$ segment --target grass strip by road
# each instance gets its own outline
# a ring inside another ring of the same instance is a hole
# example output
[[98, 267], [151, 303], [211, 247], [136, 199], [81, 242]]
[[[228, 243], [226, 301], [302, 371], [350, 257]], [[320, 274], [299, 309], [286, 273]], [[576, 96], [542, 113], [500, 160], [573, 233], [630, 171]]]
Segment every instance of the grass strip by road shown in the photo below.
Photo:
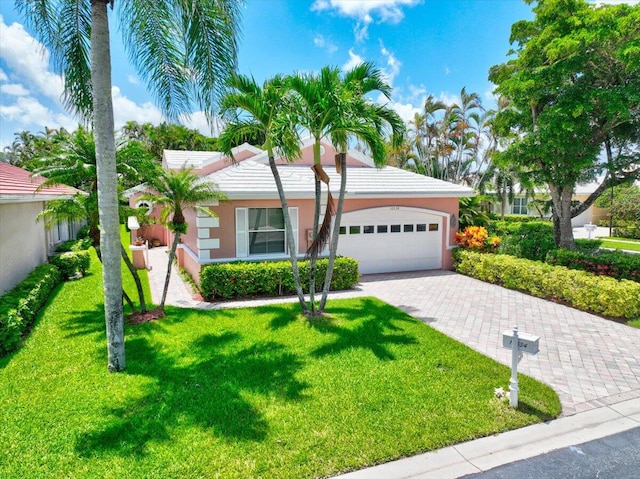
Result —
[[295, 478], [322, 477], [363, 467], [546, 420], [560, 414], [560, 400], [548, 386], [520, 375], [520, 408], [516, 411], [494, 396], [494, 387], [508, 387], [509, 369], [373, 297], [334, 301], [327, 306], [331, 316], [313, 323], [299, 316], [297, 304], [215, 311], [167, 308], [167, 316], [159, 321], [126, 327], [127, 370], [123, 373], [107, 374], [101, 275], [97, 260], [86, 278], [60, 285], [41, 315], [30, 337], [19, 351], [0, 361], [0, 477], [101, 477], [105, 478], [262, 477]]
[[640, 251], [640, 241], [635, 241], [627, 239], [611, 239], [597, 238], [602, 242], [600, 247], [606, 248], [623, 250], [632, 251]]

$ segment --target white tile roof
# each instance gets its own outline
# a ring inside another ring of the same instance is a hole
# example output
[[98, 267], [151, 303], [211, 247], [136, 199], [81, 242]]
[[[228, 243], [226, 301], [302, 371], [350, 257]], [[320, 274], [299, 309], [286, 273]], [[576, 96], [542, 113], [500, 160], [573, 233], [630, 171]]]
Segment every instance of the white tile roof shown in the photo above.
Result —
[[[450, 197], [473, 196], [474, 192], [471, 188], [451, 183], [392, 167], [388, 166], [380, 169], [372, 168], [348, 168], [347, 175], [346, 198], [431, 197]], [[215, 172], [207, 176], [207, 180], [214, 182], [230, 199], [273, 199], [278, 198], [276, 186], [269, 166], [249, 159]], [[287, 198], [314, 198], [314, 172], [307, 166], [282, 165], [278, 167]], [[324, 167], [329, 176], [332, 194], [337, 197], [340, 184], [340, 176], [333, 167]]]
[[212, 151], [192, 151], [170, 150], [164, 150], [163, 161], [167, 168], [172, 169], [179, 169], [183, 167], [200, 169], [209, 164], [220, 161], [225, 157], [221, 154], [223, 153]]

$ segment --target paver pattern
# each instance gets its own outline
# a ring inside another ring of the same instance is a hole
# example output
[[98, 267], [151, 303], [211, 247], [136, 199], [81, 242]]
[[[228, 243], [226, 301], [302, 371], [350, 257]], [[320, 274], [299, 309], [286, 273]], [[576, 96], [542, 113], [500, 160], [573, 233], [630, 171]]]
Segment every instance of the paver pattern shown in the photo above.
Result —
[[[474, 349], [507, 365], [511, 365], [511, 351], [502, 347], [502, 333], [517, 324], [520, 331], [540, 336], [540, 352], [535, 356], [525, 355], [519, 365], [519, 371], [551, 385], [561, 398], [564, 416], [640, 397], [640, 330], [562, 305], [490, 284], [452, 272], [442, 271], [424, 271], [363, 276], [355, 291], [331, 294], [333, 297], [374, 296], [393, 305]], [[295, 298], [210, 304], [195, 299], [174, 270], [166, 304], [212, 309], [247, 306], [296, 300]], [[149, 250], [149, 260], [153, 268], [149, 273], [154, 302], [159, 302], [166, 269], [167, 256], [161, 247]]]

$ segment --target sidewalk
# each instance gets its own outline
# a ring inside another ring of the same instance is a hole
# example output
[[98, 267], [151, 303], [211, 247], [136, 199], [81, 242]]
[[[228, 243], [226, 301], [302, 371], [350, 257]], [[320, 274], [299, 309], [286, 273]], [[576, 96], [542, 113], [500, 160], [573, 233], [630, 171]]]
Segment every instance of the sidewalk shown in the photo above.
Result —
[[[563, 408], [562, 417], [556, 420], [476, 440], [347, 474], [342, 479], [419, 477], [437, 479], [456, 478], [564, 447], [575, 445], [640, 426], [640, 357], [637, 353], [640, 342], [640, 329], [633, 328], [555, 303], [446, 271], [414, 272], [363, 276], [359, 285], [352, 291], [332, 293], [331, 298], [363, 296], [373, 296], [395, 306], [443, 333], [504, 364], [510, 365], [511, 351], [502, 348], [501, 333], [517, 324], [521, 331], [540, 336], [540, 352], [535, 356], [526, 356], [519, 365], [519, 371], [549, 384], [559, 395]], [[174, 266], [166, 304], [210, 310], [297, 301], [295, 297], [261, 300], [209, 303], [196, 300], [190, 286], [185, 285]], [[149, 277], [154, 302], [159, 303], [166, 271], [167, 259], [166, 248], [154, 248], [149, 251], [149, 261], [152, 267]]]

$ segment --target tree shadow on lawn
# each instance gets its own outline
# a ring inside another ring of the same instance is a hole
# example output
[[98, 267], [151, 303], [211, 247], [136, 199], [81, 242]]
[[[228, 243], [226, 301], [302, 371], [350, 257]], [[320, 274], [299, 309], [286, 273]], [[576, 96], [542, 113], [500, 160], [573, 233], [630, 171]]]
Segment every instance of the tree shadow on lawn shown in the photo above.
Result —
[[379, 360], [394, 360], [396, 356], [385, 346], [392, 345], [408, 345], [417, 344], [415, 337], [406, 333], [402, 327], [396, 322], [413, 322], [414, 320], [398, 313], [397, 308], [369, 298], [358, 298], [357, 305], [351, 308], [331, 307], [330, 313], [354, 320], [358, 320], [362, 323], [351, 328], [348, 323], [345, 327], [337, 325], [335, 320], [331, 318], [309, 319], [309, 323], [314, 329], [334, 336], [334, 340], [314, 350], [311, 355], [315, 357], [322, 357], [332, 354], [336, 354], [348, 349], [369, 349]]
[[307, 384], [296, 379], [295, 375], [302, 368], [302, 362], [282, 345], [274, 342], [264, 342], [246, 346], [239, 344], [240, 334], [227, 332], [219, 335], [206, 334], [188, 346], [189, 359], [185, 360], [185, 355], [171, 356], [143, 336], [127, 340], [127, 374], [145, 376], [154, 380], [142, 396], [127, 400], [121, 405], [108, 410], [102, 425], [78, 438], [75, 446], [78, 453], [84, 457], [106, 454], [129, 455], [145, 455], [147, 443], [171, 440], [172, 429], [192, 426], [211, 431], [222, 439], [246, 441], [260, 441], [266, 438], [269, 425], [262, 412], [246, 399], [246, 395], [274, 396], [285, 401], [303, 400]]

